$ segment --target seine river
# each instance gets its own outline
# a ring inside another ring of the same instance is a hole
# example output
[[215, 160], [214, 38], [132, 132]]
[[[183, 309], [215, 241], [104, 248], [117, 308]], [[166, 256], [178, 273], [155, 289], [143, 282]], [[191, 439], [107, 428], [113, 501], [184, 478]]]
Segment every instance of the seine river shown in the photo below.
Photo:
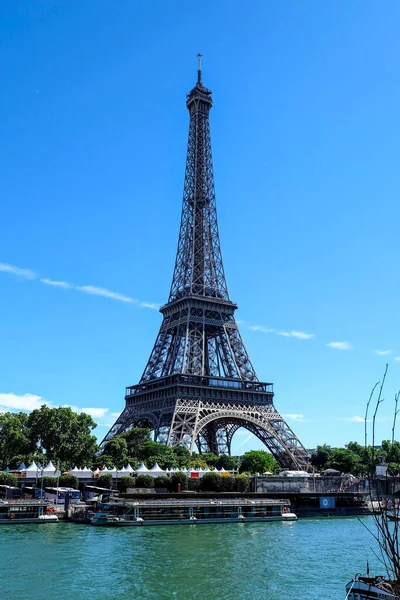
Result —
[[[180, 600], [341, 600], [345, 598], [345, 585], [357, 571], [364, 571], [367, 558], [374, 572], [381, 572], [371, 550], [373, 539], [357, 518], [327, 518], [323, 519], [306, 519], [291, 523], [241, 524], [140, 527], [114, 529], [65, 523], [42, 525], [0, 526], [0, 597], [14, 600], [21, 598], [32, 600], [69, 598], [79, 600], [125, 600], [129, 599]], [[372, 526], [372, 517], [365, 517], [362, 522]]]

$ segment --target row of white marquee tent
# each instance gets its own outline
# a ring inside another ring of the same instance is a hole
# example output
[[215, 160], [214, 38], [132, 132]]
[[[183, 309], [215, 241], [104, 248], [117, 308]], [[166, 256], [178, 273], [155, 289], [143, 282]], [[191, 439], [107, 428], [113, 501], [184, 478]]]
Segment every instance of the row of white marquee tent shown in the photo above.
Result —
[[[226, 475], [233, 472], [221, 468], [220, 470], [216, 469], [212, 471], [208, 468], [204, 469], [170, 468], [162, 469], [157, 463], [149, 470], [143, 462], [137, 469], [133, 469], [129, 463], [125, 468], [118, 470], [117, 468], [107, 469], [107, 468], [92, 470], [86, 467], [82, 468], [75, 467], [67, 472], [79, 478], [85, 478], [98, 477], [102, 475], [108, 474], [114, 477], [141, 475], [150, 475], [154, 477], [163, 476], [168, 476], [179, 471], [184, 473], [189, 476], [202, 477], [204, 474], [212, 472], [220, 475]], [[30, 466], [22, 470], [26, 477], [32, 476], [45, 477], [47, 476], [58, 477], [62, 474], [53, 464], [51, 460], [43, 469], [33, 461]]]

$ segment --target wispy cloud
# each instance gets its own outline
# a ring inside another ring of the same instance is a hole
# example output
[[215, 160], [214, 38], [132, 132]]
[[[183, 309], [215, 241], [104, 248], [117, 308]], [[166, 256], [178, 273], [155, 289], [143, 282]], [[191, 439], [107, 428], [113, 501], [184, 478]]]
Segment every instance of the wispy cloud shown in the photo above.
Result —
[[248, 325], [248, 328], [253, 331], [258, 331], [267, 334], [274, 334], [285, 337], [290, 337], [305, 340], [315, 337], [315, 334], [307, 333], [300, 331], [288, 331], [290, 332], [283, 331], [279, 331], [274, 328], [266, 327], [262, 325]]
[[260, 325], [249, 325], [249, 329], [253, 331], [258, 331], [264, 333], [275, 333], [276, 331], [276, 330], [272, 328], [268, 328], [264, 326]]
[[363, 423], [365, 422], [365, 418], [360, 416], [353, 416], [351, 417], [342, 419], [347, 422], [359, 423]]
[[158, 311], [160, 307], [160, 305], [156, 303], [143, 302], [139, 302], [139, 305], [142, 307], [147, 308]]
[[251, 433], [241, 442], [242, 443], [238, 446], [241, 447], [248, 443], [253, 436], [253, 434]]
[[35, 272], [29, 269], [21, 268], [8, 264], [4, 263], [0, 263], [0, 272], [4, 272], [12, 274], [23, 278], [32, 280], [36, 278], [37, 276]]
[[306, 422], [306, 419], [305, 419], [303, 414], [291, 413], [287, 413], [289, 414], [283, 414], [282, 416], [288, 419], [290, 419], [299, 422]]
[[282, 331], [277, 331], [276, 334], [282, 336], [287, 337], [291, 337], [300, 339], [305, 340], [315, 337], [315, 334], [312, 334], [299, 331], [292, 331], [288, 332]]
[[400, 356], [397, 356], [393, 357], [393, 360], [398, 361], [400, 361]]
[[351, 350], [352, 346], [349, 342], [345, 341], [336, 341], [326, 344], [328, 347], [342, 351]]
[[393, 352], [390, 350], [374, 350], [374, 353], [381, 356], [385, 356], [390, 354]]
[[39, 282], [52, 286], [67, 289], [73, 288], [75, 286], [73, 286], [67, 282], [63, 281], [58, 281], [45, 278], [41, 278]]
[[87, 408], [83, 408], [79, 409], [79, 412], [87, 413], [95, 419], [100, 419], [104, 418], [107, 413], [109, 412], [109, 408], [101, 408], [85, 407]]
[[139, 303], [136, 299], [114, 292], [104, 288], [88, 285], [90, 286], [77, 286], [76, 289], [81, 292], [91, 295], [100, 296], [120, 301], [130, 303]]
[[152, 309], [153, 310], [159, 310], [160, 304], [144, 301], [140, 301], [132, 297], [97, 286], [91, 285], [85, 285], [77, 286], [62, 280], [39, 277], [38, 274], [31, 270], [14, 266], [6, 263], [0, 263], [0, 272], [2, 272], [32, 280], [37, 279], [43, 284], [49, 286], [62, 289], [72, 289], [87, 294], [95, 296], [100, 296], [126, 303], [134, 304], [139, 307]]

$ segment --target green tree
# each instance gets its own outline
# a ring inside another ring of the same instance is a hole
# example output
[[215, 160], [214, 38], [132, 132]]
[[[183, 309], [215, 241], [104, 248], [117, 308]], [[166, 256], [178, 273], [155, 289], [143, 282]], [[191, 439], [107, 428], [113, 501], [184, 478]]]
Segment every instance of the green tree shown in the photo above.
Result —
[[201, 489], [204, 491], [219, 491], [221, 484], [221, 476], [216, 473], [211, 472], [209, 473], [205, 473], [201, 479]]
[[211, 452], [209, 452], [201, 455], [201, 459], [204, 460], [208, 467], [214, 467], [218, 462], [219, 458], [220, 457], [215, 454]]
[[172, 474], [170, 478], [171, 483], [170, 487], [171, 491], [177, 491], [178, 489], [178, 484], [182, 485], [181, 486], [181, 491], [187, 490], [188, 488], [188, 478], [186, 474], [182, 472], [178, 471]]
[[111, 458], [115, 466], [120, 467], [124, 466], [127, 462], [128, 450], [128, 443], [125, 437], [119, 436], [115, 436], [104, 445], [104, 455]]
[[114, 459], [111, 455], [101, 454], [97, 459], [95, 463], [95, 465], [99, 467], [101, 469], [105, 467], [108, 469], [112, 469], [115, 465], [114, 463]]
[[169, 477], [167, 476], [159, 476], [154, 478], [154, 487], [159, 488], [165, 488], [169, 489], [171, 483]]
[[240, 474], [235, 477], [235, 483], [236, 491], [240, 492], [245, 493], [249, 491], [249, 480], [248, 476], [244, 473]]
[[125, 492], [127, 488], [136, 488], [136, 479], [135, 477], [127, 476], [122, 476], [118, 481], [118, 487], [120, 491]]
[[18, 481], [16, 476], [10, 473], [6, 472], [0, 472], [0, 484], [3, 485], [16, 486]]
[[148, 442], [151, 442], [150, 430], [143, 428], [133, 428], [120, 435], [127, 441], [127, 455], [130, 457], [134, 457], [137, 459], [142, 460], [142, 453], [144, 445]]
[[45, 476], [44, 478], [43, 476], [41, 483], [43, 483], [43, 486], [44, 488], [49, 487], [56, 487], [57, 485], [57, 478], [49, 476]]
[[358, 455], [354, 452], [345, 448], [333, 449], [326, 465], [328, 468], [332, 468], [345, 473], [349, 473], [358, 474], [360, 470], [360, 459]]
[[172, 449], [174, 456], [174, 460], [171, 466], [175, 466], [179, 468], [185, 467], [189, 466], [191, 459], [191, 455], [189, 451], [186, 447], [182, 446], [174, 446]]
[[144, 444], [141, 452], [140, 459], [144, 461], [149, 469], [157, 462], [161, 468], [164, 469], [172, 465], [175, 459], [174, 453], [171, 447], [161, 444], [155, 442], [149, 441]]
[[35, 445], [30, 438], [29, 423], [28, 425], [29, 415], [25, 413], [15, 413], [7, 412], [0, 415], [0, 466], [6, 467], [12, 458], [17, 455], [26, 455], [35, 451]]
[[220, 486], [219, 491], [222, 492], [231, 492], [235, 491], [236, 487], [236, 485], [235, 478], [230, 476], [227, 477], [223, 476], [224, 477], [220, 477]]
[[139, 488], [153, 488], [154, 486], [154, 478], [150, 475], [142, 474], [144, 475], [139, 475], [136, 479], [136, 487]]
[[240, 472], [258, 473], [261, 474], [268, 471], [273, 472], [276, 467], [276, 463], [274, 459], [271, 454], [265, 451], [261, 450], [253, 450], [245, 453], [242, 458], [240, 465]]
[[323, 445], [319, 445], [311, 456], [311, 464], [318, 469], [324, 469], [326, 466], [328, 460], [332, 451], [331, 447], [325, 444]]
[[220, 456], [219, 456], [217, 461], [215, 465], [216, 468], [220, 469], [222, 468], [228, 470], [233, 470], [238, 469], [239, 463], [238, 464], [238, 459], [232, 456], [226, 455], [222, 455]]
[[78, 414], [68, 407], [50, 408], [44, 405], [39, 409], [32, 411], [28, 417], [27, 425], [30, 432], [30, 438], [38, 451], [45, 451], [47, 458], [53, 461], [59, 461], [65, 465], [75, 464], [82, 465], [87, 462], [92, 462], [95, 453], [98, 449], [96, 437], [90, 433], [97, 426], [91, 416], [84, 413]]
[[111, 489], [112, 487], [112, 474], [110, 474], [106, 473], [106, 474], [100, 476], [97, 481], [97, 486], [103, 488], [107, 489]]
[[65, 475], [61, 475], [59, 479], [59, 486], [62, 487], [67, 487], [75, 489], [79, 489], [79, 483], [78, 478], [73, 475], [67, 474]]

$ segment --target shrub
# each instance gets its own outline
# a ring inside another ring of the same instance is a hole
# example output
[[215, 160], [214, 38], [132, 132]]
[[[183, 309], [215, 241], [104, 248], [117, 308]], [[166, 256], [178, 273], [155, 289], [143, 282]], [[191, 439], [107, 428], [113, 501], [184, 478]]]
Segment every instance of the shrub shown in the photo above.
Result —
[[211, 472], [204, 474], [201, 480], [201, 489], [204, 491], [219, 491], [221, 484], [221, 476], [216, 473]]
[[107, 489], [111, 489], [112, 485], [112, 474], [104, 474], [99, 477], [97, 481], [97, 485], [100, 487]]
[[224, 492], [231, 492], [235, 491], [236, 485], [235, 478], [230, 476], [226, 476], [224, 477], [220, 477], [220, 486], [219, 491]]
[[[43, 487], [57, 487], [57, 478], [49, 476], [46, 476], [42, 478], [43, 480]], [[70, 486], [65, 486], [68, 487], [72, 487]]]
[[62, 487], [67, 487], [75, 489], [79, 489], [79, 482], [77, 478], [73, 475], [61, 475], [59, 479], [59, 486]]
[[188, 481], [188, 490], [193, 491], [200, 491], [201, 487], [201, 480], [197, 478], [189, 478]]
[[249, 479], [247, 475], [243, 473], [236, 476], [235, 479], [236, 487], [236, 491], [241, 492], [248, 492], [249, 490]]
[[139, 488], [154, 488], [154, 478], [150, 475], [139, 475], [136, 479], [136, 487]]
[[178, 471], [171, 475], [171, 488], [174, 492], [178, 490], [178, 484], [182, 485], [181, 486], [181, 490], [187, 490], [188, 488], [188, 478], [186, 474], [182, 472]]
[[10, 473], [6, 472], [0, 472], [0, 484], [12, 486], [16, 487], [17, 483], [17, 477], [14, 475]]
[[135, 477], [127, 476], [122, 476], [118, 481], [118, 487], [121, 491], [125, 492], [127, 488], [135, 488], [136, 486], [136, 479]]
[[169, 477], [167, 476], [159, 476], [154, 479], [154, 486], [157, 488], [169, 488], [171, 483]]

